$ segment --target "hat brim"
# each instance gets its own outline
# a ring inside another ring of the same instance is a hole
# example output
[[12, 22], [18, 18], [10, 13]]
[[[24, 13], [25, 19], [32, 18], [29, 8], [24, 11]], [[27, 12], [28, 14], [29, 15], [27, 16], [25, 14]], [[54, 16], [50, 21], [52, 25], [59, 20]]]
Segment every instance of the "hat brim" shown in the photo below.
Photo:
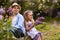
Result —
[[21, 6], [20, 5], [13, 5], [10, 7], [14, 8], [16, 6], [21, 10]]

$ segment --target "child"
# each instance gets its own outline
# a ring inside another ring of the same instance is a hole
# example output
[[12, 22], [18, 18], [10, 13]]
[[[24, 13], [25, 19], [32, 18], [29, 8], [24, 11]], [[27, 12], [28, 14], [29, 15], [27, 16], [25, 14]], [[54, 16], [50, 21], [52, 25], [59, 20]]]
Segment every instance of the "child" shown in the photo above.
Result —
[[32, 11], [28, 10], [24, 12], [25, 24], [27, 34], [33, 39], [31, 40], [42, 40], [42, 37], [40, 32], [36, 30], [36, 28], [34, 26], [33, 14]]
[[19, 12], [21, 8], [19, 4], [18, 3], [14, 3], [11, 5], [12, 11], [12, 26], [11, 24], [12, 28], [10, 29], [10, 33], [11, 31], [13, 35], [17, 38], [24, 37], [26, 30], [25, 32], [24, 22], [24, 18], [23, 17]]

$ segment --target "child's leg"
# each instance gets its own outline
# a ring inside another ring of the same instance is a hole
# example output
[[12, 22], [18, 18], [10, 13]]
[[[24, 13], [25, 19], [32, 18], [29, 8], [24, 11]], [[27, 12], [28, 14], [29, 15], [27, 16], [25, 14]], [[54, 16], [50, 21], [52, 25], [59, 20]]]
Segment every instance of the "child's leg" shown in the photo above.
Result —
[[39, 36], [37, 40], [42, 40], [41, 36]]
[[38, 40], [42, 40], [42, 34], [40, 32], [39, 35]]
[[41, 33], [40, 32], [31, 40], [43, 40], [42, 37]]
[[41, 39], [40, 35], [37, 40], [41, 40]]

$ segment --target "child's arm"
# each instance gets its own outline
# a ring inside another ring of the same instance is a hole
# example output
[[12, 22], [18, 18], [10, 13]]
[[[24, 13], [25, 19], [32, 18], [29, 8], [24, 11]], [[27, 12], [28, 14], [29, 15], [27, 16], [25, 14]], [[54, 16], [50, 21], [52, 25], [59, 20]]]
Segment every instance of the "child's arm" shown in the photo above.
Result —
[[31, 27], [34, 27], [35, 24], [34, 19], [31, 19], [32, 24]]
[[31, 27], [28, 26], [28, 22], [25, 22], [25, 25], [26, 31], [30, 31], [34, 26], [34, 25], [29, 26]]

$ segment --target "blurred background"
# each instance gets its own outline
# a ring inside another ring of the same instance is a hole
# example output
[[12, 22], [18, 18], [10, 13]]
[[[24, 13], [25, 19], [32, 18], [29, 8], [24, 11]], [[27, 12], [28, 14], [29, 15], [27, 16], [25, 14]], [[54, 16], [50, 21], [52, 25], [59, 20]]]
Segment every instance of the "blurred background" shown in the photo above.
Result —
[[[40, 17], [40, 24], [36, 26], [37, 30], [41, 31], [43, 35], [43, 39], [46, 40], [60, 40], [60, 0], [0, 0], [0, 40], [18, 40], [12, 35], [11, 34], [9, 31], [10, 26], [11, 28], [11, 19], [12, 11], [11, 4], [15, 2], [17, 2], [21, 7], [20, 13], [23, 15], [24, 11], [28, 10], [32, 10], [34, 14], [33, 13], [34, 19], [35, 20], [39, 19], [37, 18]], [[37, 24], [38, 24], [38, 23], [37, 22]], [[28, 40], [29, 40], [29, 39], [28, 38]]]

